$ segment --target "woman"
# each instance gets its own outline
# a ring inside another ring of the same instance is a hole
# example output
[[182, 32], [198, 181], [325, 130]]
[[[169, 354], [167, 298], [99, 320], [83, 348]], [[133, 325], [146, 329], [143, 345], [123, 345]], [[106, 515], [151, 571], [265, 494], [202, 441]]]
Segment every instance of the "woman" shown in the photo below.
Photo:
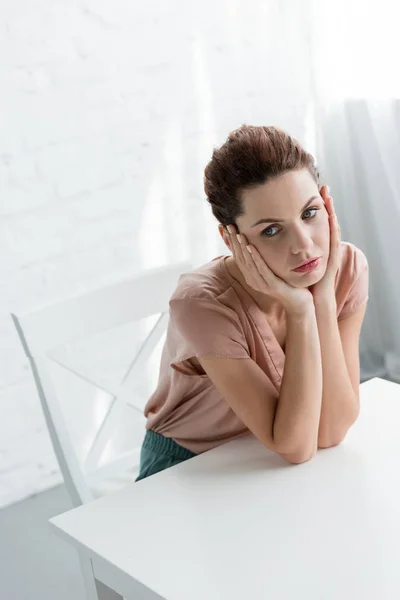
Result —
[[244, 125], [229, 135], [227, 141], [215, 151], [205, 170], [204, 184], [207, 198], [219, 223], [219, 232], [232, 255], [218, 257], [202, 266], [180, 276], [177, 287], [170, 300], [170, 318], [161, 360], [158, 386], [146, 404], [147, 430], [141, 453], [141, 468], [138, 480], [241, 436], [252, 433], [267, 447], [293, 464], [310, 460], [318, 450], [339, 444], [359, 415], [359, 337], [368, 299], [368, 263], [362, 251], [352, 244], [340, 241], [340, 232], [328, 186], [321, 186], [313, 157], [294, 139], [278, 128]]

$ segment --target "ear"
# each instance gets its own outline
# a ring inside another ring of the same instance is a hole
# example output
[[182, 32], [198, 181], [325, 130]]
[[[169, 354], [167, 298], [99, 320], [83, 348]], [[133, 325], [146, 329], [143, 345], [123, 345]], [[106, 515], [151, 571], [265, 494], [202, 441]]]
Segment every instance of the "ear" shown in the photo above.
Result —
[[230, 239], [228, 233], [225, 229], [225, 227], [221, 224], [219, 224], [218, 227], [219, 232], [226, 246], [230, 249]]

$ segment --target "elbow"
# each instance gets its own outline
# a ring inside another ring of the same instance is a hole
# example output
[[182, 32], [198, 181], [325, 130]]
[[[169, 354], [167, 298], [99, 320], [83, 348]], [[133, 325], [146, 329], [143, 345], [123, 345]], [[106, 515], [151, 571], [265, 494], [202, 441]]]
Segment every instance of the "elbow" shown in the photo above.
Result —
[[340, 443], [344, 440], [345, 436], [344, 434], [343, 436], [331, 437], [323, 438], [323, 437], [318, 439], [318, 448], [320, 449], [324, 449], [329, 448], [340, 445]]
[[335, 431], [333, 430], [329, 431], [328, 428], [322, 429], [324, 428], [320, 427], [318, 435], [318, 448], [323, 449], [332, 447], [340, 445], [344, 440], [349, 430], [359, 417], [360, 411], [360, 407], [358, 403], [356, 408], [345, 424], [342, 423], [340, 429]]
[[346, 437], [348, 429], [343, 432], [335, 432], [323, 434], [318, 435], [318, 449], [324, 449], [329, 448], [340, 445]]
[[297, 443], [295, 444], [292, 442], [289, 444], [287, 440], [285, 444], [275, 444], [274, 451], [278, 454], [283, 458], [290, 463], [295, 464], [299, 464], [310, 461], [316, 454], [318, 447], [316, 439], [312, 445], [303, 441], [303, 443]]
[[280, 453], [280, 457], [281, 456], [290, 463], [293, 464], [301, 464], [309, 461], [314, 457], [316, 453], [316, 449], [312, 451], [291, 453]]

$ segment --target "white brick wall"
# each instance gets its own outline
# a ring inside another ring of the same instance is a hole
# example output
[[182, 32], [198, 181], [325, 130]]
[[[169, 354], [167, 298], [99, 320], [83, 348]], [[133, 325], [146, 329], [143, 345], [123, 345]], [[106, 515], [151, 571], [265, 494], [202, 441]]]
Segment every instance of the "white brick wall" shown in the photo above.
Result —
[[[303, 35], [295, 3], [267, 2], [263, 0], [232, 1], [148, 0], [139, 3], [128, 0], [3, 0], [0, 5], [0, 446], [0, 506], [15, 501], [57, 482], [60, 477], [29, 368], [8, 313], [22, 312], [151, 267], [190, 258], [197, 265], [223, 252], [216, 224], [203, 197], [202, 176], [214, 144], [221, 143], [230, 130], [245, 122], [282, 125], [300, 138], [304, 137], [307, 99], [304, 82], [309, 76], [295, 37]], [[289, 35], [297, 52], [289, 52]], [[117, 350], [112, 361], [117, 370]]]

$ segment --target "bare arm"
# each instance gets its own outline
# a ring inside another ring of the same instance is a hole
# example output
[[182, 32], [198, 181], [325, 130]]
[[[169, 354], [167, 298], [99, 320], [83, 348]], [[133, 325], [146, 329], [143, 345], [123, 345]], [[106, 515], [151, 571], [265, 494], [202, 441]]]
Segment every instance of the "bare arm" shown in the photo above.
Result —
[[[321, 348], [323, 379], [323, 388], [321, 414], [319, 429], [318, 446], [324, 448], [339, 444], [344, 438], [348, 430], [358, 417], [359, 411], [359, 399], [358, 395], [359, 381], [358, 341], [366, 306], [356, 315], [344, 320], [354, 324], [350, 330], [341, 336], [340, 327], [344, 328], [345, 323], [337, 321], [335, 303], [322, 302], [316, 306], [316, 314]], [[353, 382], [349, 370], [350, 365], [354, 373]], [[346, 364], [346, 350], [349, 355], [348, 360], [351, 365]]]
[[289, 316], [286, 346], [286, 360], [280, 395], [277, 391], [266, 374], [253, 359], [237, 359], [209, 356], [198, 357], [200, 363], [223, 397], [242, 422], [264, 445], [292, 463], [299, 463], [310, 459], [316, 452], [322, 393], [322, 372], [320, 348], [314, 307], [311, 302], [300, 314]]
[[273, 425], [273, 435], [276, 446], [281, 449], [281, 453], [292, 462], [302, 462], [310, 458], [316, 453], [318, 441], [318, 432], [321, 408], [322, 390], [322, 367], [321, 352], [316, 315], [314, 306], [311, 302], [309, 307], [303, 312], [299, 314], [293, 314], [287, 313], [286, 357], [283, 377]]

